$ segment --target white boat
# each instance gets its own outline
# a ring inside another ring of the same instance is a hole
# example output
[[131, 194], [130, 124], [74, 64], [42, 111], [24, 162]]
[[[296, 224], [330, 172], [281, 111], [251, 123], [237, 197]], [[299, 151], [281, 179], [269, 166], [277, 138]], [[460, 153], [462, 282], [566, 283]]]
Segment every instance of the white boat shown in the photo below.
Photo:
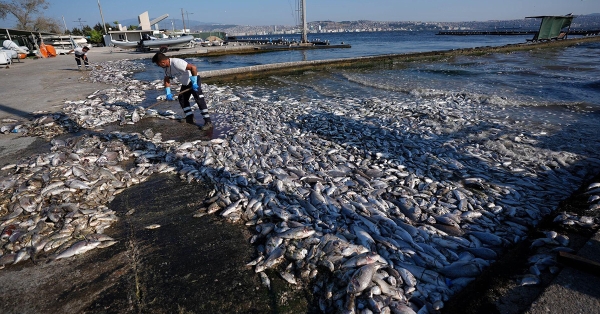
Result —
[[139, 49], [141, 48], [145, 50], [150, 49], [162, 49], [163, 47], [174, 48], [180, 48], [189, 47], [193, 46], [194, 37], [190, 35], [184, 35], [184, 36], [169, 38], [161, 38], [157, 39], [143, 40], [139, 42], [129, 41], [112, 40], [111, 43], [117, 47], [124, 49]]
[[88, 41], [84, 36], [64, 35], [50, 35], [46, 36], [42, 36], [42, 41], [43, 39], [44, 44], [53, 46], [55, 49], [57, 54], [67, 54], [71, 50], [78, 46], [81, 47], [88, 45]]
[[144, 40], [143, 43], [144, 46], [150, 48], [160, 48], [164, 46], [174, 48], [180, 48], [189, 46], [193, 43], [194, 37], [190, 35], [179, 36], [181, 37], [170, 38], [166, 38], [150, 40]]
[[137, 49], [139, 46], [139, 42], [124, 40], [111, 40], [111, 44], [112, 44], [116, 47], [123, 49]]

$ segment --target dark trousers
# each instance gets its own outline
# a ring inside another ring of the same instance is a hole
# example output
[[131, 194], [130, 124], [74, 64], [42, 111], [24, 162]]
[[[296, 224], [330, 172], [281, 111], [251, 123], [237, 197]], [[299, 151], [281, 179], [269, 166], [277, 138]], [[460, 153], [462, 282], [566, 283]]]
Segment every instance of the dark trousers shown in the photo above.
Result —
[[[192, 115], [193, 115], [190, 104], [189, 100], [192, 95], [199, 107], [201, 113], [205, 121], [210, 121], [210, 117], [208, 111], [207, 105], [201, 88], [199, 85], [198, 91], [194, 91], [192, 88], [192, 83], [189, 84], [185, 86], [181, 86], [180, 92], [184, 90], [189, 89], [189, 90], [183, 93], [179, 94], [178, 98], [180, 105], [183, 110], [186, 117]], [[200, 85], [199, 81], [198, 84]]]
[[86, 55], [81, 56], [75, 55], [75, 59], [79, 68], [81, 65], [81, 60], [83, 60], [86, 67], [90, 66], [89, 65], [88, 59]]

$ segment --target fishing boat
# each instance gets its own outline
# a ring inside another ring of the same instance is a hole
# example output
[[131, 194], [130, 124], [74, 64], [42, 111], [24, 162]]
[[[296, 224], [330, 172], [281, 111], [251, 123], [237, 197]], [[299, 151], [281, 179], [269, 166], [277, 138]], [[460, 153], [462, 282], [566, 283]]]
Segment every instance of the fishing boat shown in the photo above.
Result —
[[184, 36], [169, 38], [163, 38], [144, 40], [139, 41], [139, 42], [123, 40], [112, 40], [111, 43], [115, 46], [122, 49], [136, 49], [140, 50], [161, 49], [163, 48], [176, 49], [194, 46], [193, 45], [194, 36], [189, 35], [182, 35]]

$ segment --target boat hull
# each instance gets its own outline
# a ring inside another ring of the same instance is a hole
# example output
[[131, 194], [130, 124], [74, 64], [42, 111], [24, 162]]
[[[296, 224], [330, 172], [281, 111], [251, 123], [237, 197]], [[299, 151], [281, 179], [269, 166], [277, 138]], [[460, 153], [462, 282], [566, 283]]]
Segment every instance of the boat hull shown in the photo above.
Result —
[[135, 49], [139, 47], [138, 42], [124, 41], [114, 41], [114, 40], [110, 42], [115, 46], [119, 48], [126, 49]]
[[141, 42], [123, 41], [111, 41], [112, 44], [119, 48], [126, 49], [160, 49], [164, 47], [173, 48], [182, 48], [190, 45], [194, 38], [192, 35], [180, 36], [182, 37], [150, 40], [145, 40]]
[[193, 41], [194, 37], [190, 35], [185, 35], [187, 36], [183, 36], [175, 38], [169, 38], [143, 41], [143, 46], [150, 48], [173, 47], [183, 47], [189, 44]]

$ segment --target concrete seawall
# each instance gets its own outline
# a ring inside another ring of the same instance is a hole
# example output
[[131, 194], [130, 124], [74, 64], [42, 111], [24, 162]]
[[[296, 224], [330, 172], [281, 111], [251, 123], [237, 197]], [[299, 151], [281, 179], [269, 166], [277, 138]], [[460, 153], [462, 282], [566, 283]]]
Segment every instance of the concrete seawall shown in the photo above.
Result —
[[[506, 53], [510, 52], [536, 49], [553, 48], [570, 46], [588, 42], [593, 42], [600, 41], [600, 36], [588, 37], [556, 41], [533, 43], [514, 44], [496, 47], [481, 47], [449, 50], [439, 51], [384, 55], [367, 57], [347, 58], [323, 60], [289, 62], [236, 68], [230, 69], [206, 71], [199, 72], [203, 82], [210, 83], [226, 82], [235, 80], [252, 79], [278, 74], [290, 74], [297, 73], [309, 70], [321, 70], [329, 68], [341, 68], [364, 67], [383, 66], [397, 62], [432, 61], [459, 55], [480, 55], [490, 53]], [[190, 57], [196, 55], [184, 54], [180, 55], [175, 53], [173, 56]]]

